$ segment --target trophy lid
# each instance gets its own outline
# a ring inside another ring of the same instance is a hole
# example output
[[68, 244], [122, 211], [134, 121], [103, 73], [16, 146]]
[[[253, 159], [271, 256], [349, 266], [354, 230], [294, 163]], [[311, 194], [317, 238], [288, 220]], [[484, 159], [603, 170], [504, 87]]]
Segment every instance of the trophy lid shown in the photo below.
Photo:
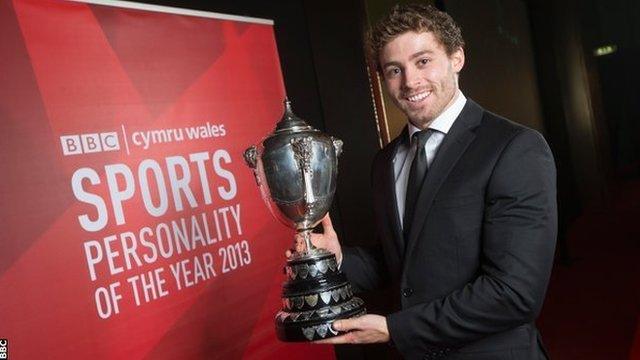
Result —
[[283, 115], [281, 119], [276, 126], [275, 133], [279, 133], [287, 131], [316, 130], [308, 124], [302, 119], [293, 113], [291, 102], [288, 98], [285, 98], [284, 103], [284, 107], [285, 107]]

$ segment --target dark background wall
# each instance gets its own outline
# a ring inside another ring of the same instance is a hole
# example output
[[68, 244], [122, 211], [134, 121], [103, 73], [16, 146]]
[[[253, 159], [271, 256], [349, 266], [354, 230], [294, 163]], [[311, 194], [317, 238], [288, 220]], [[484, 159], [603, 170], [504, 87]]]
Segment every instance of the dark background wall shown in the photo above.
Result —
[[608, 1], [584, 1], [578, 8], [581, 20], [579, 26], [586, 52], [602, 46], [612, 45], [616, 47], [615, 52], [605, 56], [593, 57], [593, 61], [590, 65], [600, 88], [605, 123], [612, 162], [612, 169], [616, 174], [628, 177], [637, 175], [637, 165], [640, 160], [640, 91], [637, 85], [640, 80], [640, 73], [636, 70], [640, 61], [640, 23], [637, 18], [640, 13], [640, 2], [632, 0], [612, 0]]
[[[445, 10], [454, 17], [463, 30], [463, 35], [467, 44], [465, 51], [468, 55], [460, 79], [460, 86], [467, 95], [491, 111], [542, 132], [546, 131], [543, 121], [539, 90], [536, 77], [535, 60], [532, 44], [531, 29], [529, 25], [527, 6], [523, 1], [483, 1], [447, 0], [442, 3]], [[513, 101], [517, 95], [518, 101]]]

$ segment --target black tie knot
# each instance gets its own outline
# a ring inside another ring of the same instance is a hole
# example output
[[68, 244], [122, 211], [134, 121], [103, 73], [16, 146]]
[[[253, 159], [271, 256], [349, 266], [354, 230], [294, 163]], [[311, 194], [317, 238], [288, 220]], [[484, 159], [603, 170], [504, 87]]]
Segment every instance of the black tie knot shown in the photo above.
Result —
[[426, 129], [414, 133], [412, 136], [412, 144], [416, 144], [417, 148], [419, 149], [422, 147], [424, 147], [429, 138], [433, 133], [434, 132], [430, 129]]

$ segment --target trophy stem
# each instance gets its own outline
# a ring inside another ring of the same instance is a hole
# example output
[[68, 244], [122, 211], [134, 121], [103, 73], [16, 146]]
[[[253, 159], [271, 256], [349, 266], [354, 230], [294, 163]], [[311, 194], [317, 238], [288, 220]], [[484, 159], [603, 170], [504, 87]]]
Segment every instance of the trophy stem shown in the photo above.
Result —
[[305, 229], [298, 232], [298, 235], [302, 237], [305, 246], [303, 252], [302, 250], [302, 255], [305, 255], [312, 254], [316, 248], [315, 247], [312, 243], [311, 241], [311, 237], [312, 229]]

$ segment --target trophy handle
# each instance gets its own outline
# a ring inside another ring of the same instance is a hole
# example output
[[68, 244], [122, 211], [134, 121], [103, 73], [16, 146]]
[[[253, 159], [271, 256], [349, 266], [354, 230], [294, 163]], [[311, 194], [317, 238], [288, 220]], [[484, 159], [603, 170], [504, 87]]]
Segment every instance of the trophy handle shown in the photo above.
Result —
[[260, 186], [261, 184], [260, 179], [257, 172], [257, 151], [258, 153], [257, 147], [254, 145], [246, 149], [243, 155], [245, 162], [252, 170], [257, 185]]
[[257, 165], [257, 147], [254, 145], [246, 149], [243, 155], [245, 162], [250, 168], [255, 169], [256, 169]]
[[334, 137], [331, 137], [335, 153], [336, 153], [336, 157], [338, 157], [342, 154], [343, 142], [343, 141]]

